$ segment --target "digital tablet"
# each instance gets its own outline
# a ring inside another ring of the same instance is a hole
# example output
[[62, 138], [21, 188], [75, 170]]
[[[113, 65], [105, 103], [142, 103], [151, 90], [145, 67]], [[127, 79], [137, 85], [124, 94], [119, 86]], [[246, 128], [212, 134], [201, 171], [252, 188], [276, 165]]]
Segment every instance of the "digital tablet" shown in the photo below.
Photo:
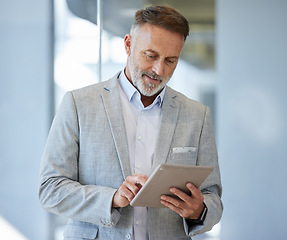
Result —
[[198, 188], [212, 171], [213, 171], [213, 167], [203, 166], [182, 165], [166, 164], [160, 164], [155, 170], [149, 178], [145, 184], [136, 195], [129, 205], [133, 206], [150, 207], [155, 207], [162, 208], [167, 206], [162, 204], [160, 199], [161, 195], [167, 195], [177, 197], [171, 193], [170, 190], [171, 187], [175, 187], [183, 191], [188, 194], [191, 192], [187, 189], [186, 184], [189, 182], [196, 186]]

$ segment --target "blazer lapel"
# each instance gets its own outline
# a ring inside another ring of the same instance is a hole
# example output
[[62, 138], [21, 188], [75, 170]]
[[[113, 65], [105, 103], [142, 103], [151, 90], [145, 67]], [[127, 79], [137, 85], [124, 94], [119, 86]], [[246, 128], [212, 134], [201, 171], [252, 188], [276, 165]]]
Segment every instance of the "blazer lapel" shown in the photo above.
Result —
[[[106, 82], [102, 96], [102, 98], [108, 119], [115, 144], [122, 170], [124, 178], [131, 175], [131, 173], [128, 145], [124, 120], [123, 115], [120, 97], [118, 89], [118, 79], [119, 73], [114, 78]], [[180, 102], [176, 101], [176, 94], [168, 86], [163, 100], [161, 122], [158, 138], [153, 160], [152, 167], [152, 173], [157, 166], [161, 164], [166, 162], [169, 152], [175, 129], [177, 122], [180, 106]]]
[[124, 120], [120, 97], [118, 89], [118, 81], [117, 79], [119, 75], [118, 73], [114, 78], [106, 82], [102, 96], [102, 98], [110, 126], [114, 141], [118, 155], [122, 170], [124, 178], [132, 174], [131, 173], [129, 155], [128, 145]]
[[157, 166], [161, 164], [166, 162], [170, 149], [170, 148], [174, 133], [177, 122], [180, 106], [180, 102], [176, 101], [176, 92], [175, 92], [168, 87], [167, 87], [165, 95], [163, 100], [162, 111], [161, 124], [159, 133], [153, 161], [152, 166], [152, 171], [150, 172], [153, 172]]

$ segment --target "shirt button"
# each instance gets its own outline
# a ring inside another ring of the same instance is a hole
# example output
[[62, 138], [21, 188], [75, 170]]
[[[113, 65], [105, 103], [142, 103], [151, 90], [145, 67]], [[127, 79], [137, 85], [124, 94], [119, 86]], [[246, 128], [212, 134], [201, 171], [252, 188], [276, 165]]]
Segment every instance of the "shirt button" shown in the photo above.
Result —
[[144, 111], [141, 111], [141, 115], [144, 115], [145, 114]]
[[142, 136], [138, 136], [138, 140], [142, 140]]

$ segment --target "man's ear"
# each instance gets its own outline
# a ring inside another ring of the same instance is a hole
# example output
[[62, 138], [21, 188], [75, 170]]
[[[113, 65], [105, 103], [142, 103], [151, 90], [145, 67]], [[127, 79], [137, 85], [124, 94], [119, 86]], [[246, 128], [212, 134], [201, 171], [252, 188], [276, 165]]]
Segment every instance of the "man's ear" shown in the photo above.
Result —
[[130, 56], [131, 51], [132, 37], [130, 34], [126, 34], [128, 35], [125, 35], [124, 40], [125, 50], [127, 55]]

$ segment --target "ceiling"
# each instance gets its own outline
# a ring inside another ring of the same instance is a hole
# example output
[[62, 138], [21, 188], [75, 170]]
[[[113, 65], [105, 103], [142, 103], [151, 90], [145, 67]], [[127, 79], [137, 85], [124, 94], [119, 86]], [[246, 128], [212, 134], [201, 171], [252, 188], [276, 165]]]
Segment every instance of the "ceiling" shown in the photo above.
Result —
[[[190, 34], [186, 41], [181, 57], [196, 67], [206, 69], [206, 68], [213, 69], [214, 68], [215, 36], [215, 0], [164, 0], [166, 1], [154, 0], [107, 0], [102, 1], [103, 15], [103, 28], [108, 31], [118, 36], [123, 37], [128, 32], [133, 21], [134, 13], [139, 9], [152, 4], [167, 4], [175, 8], [185, 16], [190, 24]], [[67, 0], [67, 3], [70, 10], [77, 16], [97, 24], [97, 0]]]

